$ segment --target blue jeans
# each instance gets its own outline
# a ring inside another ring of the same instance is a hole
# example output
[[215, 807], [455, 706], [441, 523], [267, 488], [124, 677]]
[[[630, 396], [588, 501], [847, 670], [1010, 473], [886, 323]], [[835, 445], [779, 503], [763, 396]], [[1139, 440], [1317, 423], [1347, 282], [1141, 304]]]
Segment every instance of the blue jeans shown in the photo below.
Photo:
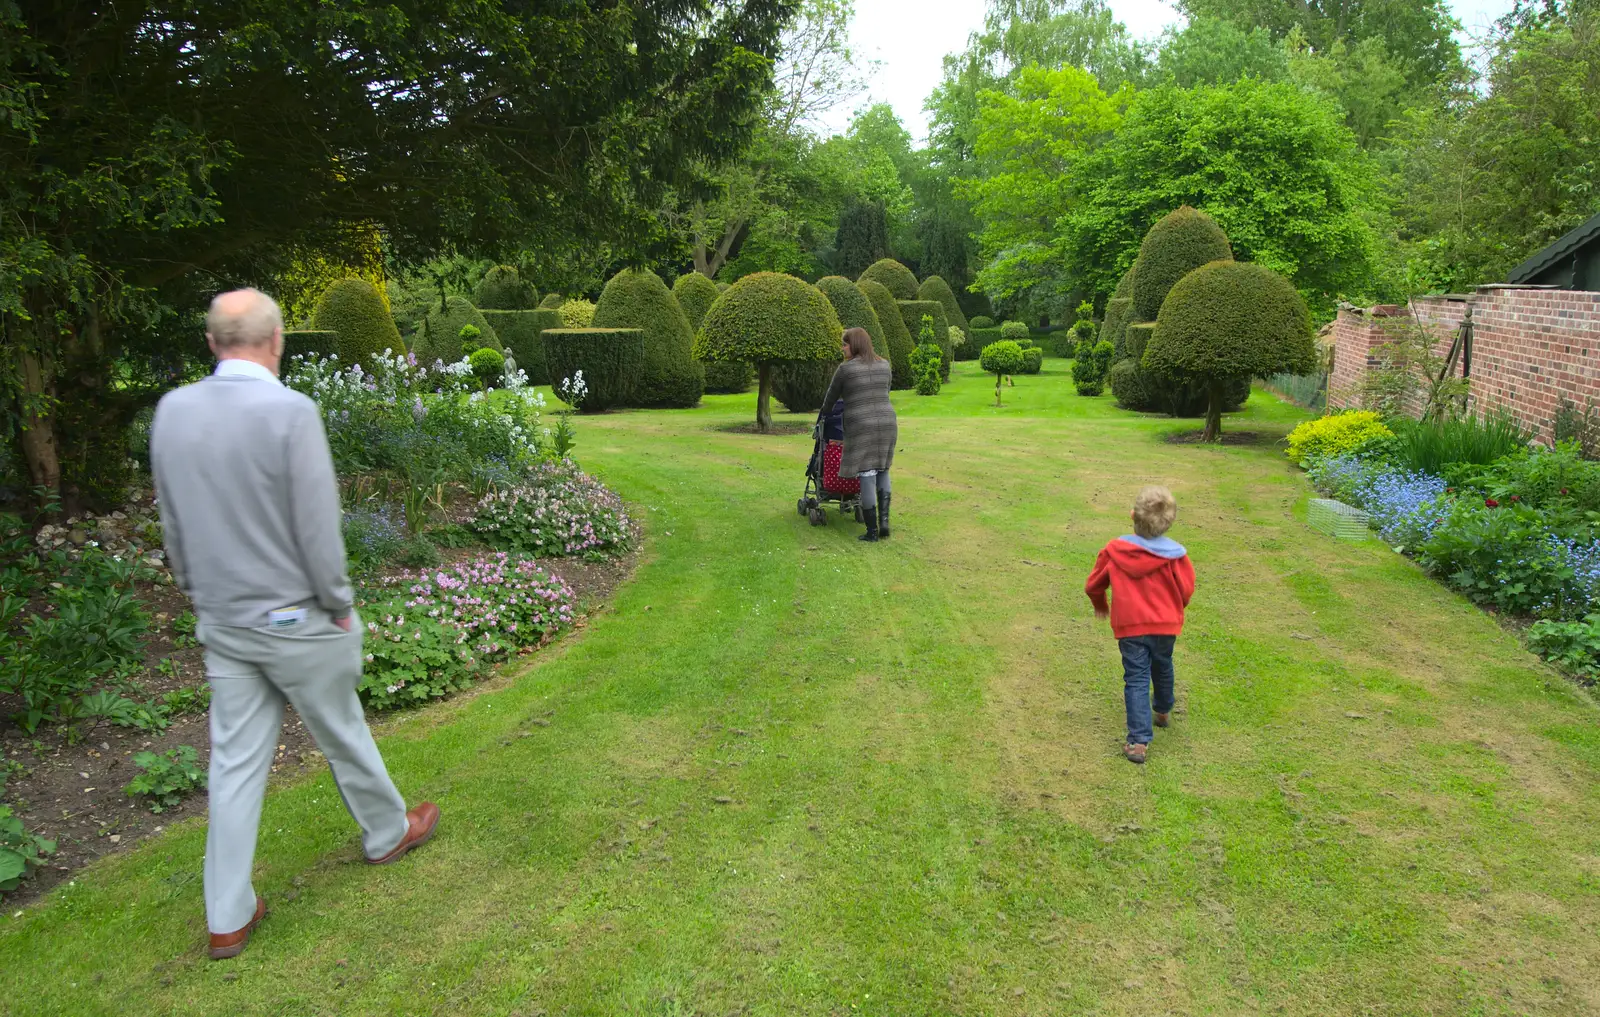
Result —
[[1149, 744], [1153, 738], [1151, 687], [1154, 686], [1154, 713], [1170, 713], [1175, 701], [1175, 679], [1172, 658], [1176, 637], [1171, 635], [1147, 635], [1118, 639], [1124, 667], [1124, 691], [1128, 733], [1127, 740], [1129, 744]]

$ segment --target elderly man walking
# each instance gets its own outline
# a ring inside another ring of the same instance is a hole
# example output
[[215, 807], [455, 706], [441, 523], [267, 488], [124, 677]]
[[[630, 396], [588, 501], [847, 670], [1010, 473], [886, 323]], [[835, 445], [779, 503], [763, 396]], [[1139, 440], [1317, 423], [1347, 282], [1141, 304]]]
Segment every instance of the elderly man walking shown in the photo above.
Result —
[[207, 318], [207, 339], [218, 361], [214, 375], [165, 395], [156, 410], [151, 433], [151, 456], [168, 558], [175, 580], [193, 603], [212, 691], [209, 828], [203, 880], [212, 959], [240, 954], [267, 907], [250, 883], [264, 792], [287, 700], [292, 704], [327, 758], [344, 801], [360, 828], [368, 863], [391, 863], [431, 837], [440, 812], [429, 802], [408, 811], [388, 774], [365, 720], [357, 694], [362, 664], [362, 633], [347, 572], [336, 477], [317, 405], [277, 380], [284, 339], [279, 308], [266, 294], [246, 288], [216, 296]]

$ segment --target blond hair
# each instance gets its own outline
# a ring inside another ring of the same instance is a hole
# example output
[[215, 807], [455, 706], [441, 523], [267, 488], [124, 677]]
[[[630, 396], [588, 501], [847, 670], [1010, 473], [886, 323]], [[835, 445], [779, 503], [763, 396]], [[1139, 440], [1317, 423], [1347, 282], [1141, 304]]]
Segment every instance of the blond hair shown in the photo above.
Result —
[[1167, 488], [1159, 486], [1147, 486], [1141, 490], [1136, 498], [1133, 509], [1133, 520], [1135, 532], [1139, 537], [1154, 538], [1162, 536], [1176, 520], [1177, 508], [1174, 497]]

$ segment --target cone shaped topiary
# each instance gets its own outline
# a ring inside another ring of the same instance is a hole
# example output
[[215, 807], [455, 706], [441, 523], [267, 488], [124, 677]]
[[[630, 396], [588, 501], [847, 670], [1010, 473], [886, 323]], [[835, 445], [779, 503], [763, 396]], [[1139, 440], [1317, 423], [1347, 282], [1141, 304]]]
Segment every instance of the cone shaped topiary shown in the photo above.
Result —
[[403, 352], [405, 348], [395, 324], [386, 307], [382, 296], [374, 285], [366, 279], [352, 277], [335, 281], [322, 294], [313, 313], [312, 330], [337, 332], [333, 347], [343, 368], [358, 363], [371, 368], [375, 356], [387, 350]]
[[[474, 305], [464, 297], [452, 296], [447, 299], [443, 308], [437, 303], [431, 305], [418, 332], [413, 350], [420, 365], [431, 367], [436, 360], [449, 364], [459, 362], [471, 352], [464, 347], [504, 349], [492, 327]], [[460, 332], [469, 325], [478, 330], [478, 337], [471, 339], [464, 338]]]
[[1131, 292], [1135, 321], [1151, 321], [1156, 319], [1166, 296], [1174, 284], [1190, 272], [1213, 261], [1233, 259], [1232, 250], [1226, 235], [1210, 216], [1189, 206], [1182, 206], [1159, 220], [1145, 236], [1135, 263]]
[[859, 283], [858, 287], [871, 303], [884, 331], [892, 373], [892, 389], [907, 389], [913, 386], [914, 378], [910, 361], [914, 344], [911, 333], [906, 326], [897, 301], [886, 287], [875, 281], [868, 279]]
[[922, 333], [924, 316], [932, 318], [933, 335], [930, 340], [940, 347], [942, 356], [941, 379], [948, 382], [954, 350], [948, 335], [948, 323], [945, 317], [943, 307], [937, 300], [910, 300], [897, 302], [914, 347], [926, 340]]
[[1310, 316], [1305, 303], [1288, 279], [1262, 265], [1224, 260], [1212, 262], [1185, 275], [1170, 289], [1142, 357], [1143, 367], [1157, 374], [1205, 386], [1209, 398], [1204, 440], [1217, 439], [1228, 383], [1279, 372], [1307, 373], [1316, 367], [1317, 357]]
[[870, 280], [884, 285], [897, 300], [915, 300], [917, 296], [919, 287], [915, 276], [908, 267], [893, 259], [885, 258], [869, 266], [859, 277], [858, 282]]
[[498, 337], [506, 354], [514, 360], [517, 368], [525, 372], [530, 384], [540, 385], [550, 383], [541, 335], [545, 329], [559, 329], [565, 326], [556, 310], [542, 309], [524, 310], [484, 310], [480, 312]]
[[770, 403], [772, 367], [783, 362], [833, 361], [839, 357], [843, 328], [831, 304], [819, 289], [795, 277], [779, 273], [759, 272], [744, 277], [719, 296], [707, 312], [695, 341], [694, 353], [700, 360], [755, 363], [758, 371], [757, 427], [764, 432], [771, 428]]
[[[721, 292], [717, 283], [696, 271], [678, 277], [673, 286], [673, 292], [689, 321], [692, 332], [697, 332], [706, 312]], [[705, 391], [709, 393], [742, 393], [748, 389], [753, 378], [753, 369], [750, 364], [739, 362], [702, 362], [705, 375]]]
[[942, 277], [933, 274], [923, 281], [919, 288], [918, 300], [937, 300], [944, 309], [948, 325], [958, 328], [970, 338], [971, 330], [967, 319], [961, 309], [954, 292]]
[[680, 304], [657, 274], [647, 269], [626, 269], [616, 274], [605, 286], [592, 318], [591, 328], [639, 328], [643, 333], [645, 346], [643, 367], [631, 397], [631, 405], [646, 407], [692, 407], [698, 403], [705, 389], [704, 368], [693, 358], [693, 330]]
[[856, 327], [865, 329], [871, 337], [874, 350], [881, 358], [889, 359], [889, 350], [883, 326], [876, 311], [859, 286], [842, 276], [829, 276], [818, 280], [817, 288], [829, 299], [845, 329]]
[[499, 265], [491, 269], [474, 289], [473, 302], [480, 310], [522, 310], [534, 308], [538, 303], [538, 293], [522, 279], [517, 269], [513, 266]]
[[551, 309], [555, 310], [560, 308], [566, 299], [563, 295], [558, 292], [552, 292], [544, 297], [539, 303], [539, 307], [545, 309]]

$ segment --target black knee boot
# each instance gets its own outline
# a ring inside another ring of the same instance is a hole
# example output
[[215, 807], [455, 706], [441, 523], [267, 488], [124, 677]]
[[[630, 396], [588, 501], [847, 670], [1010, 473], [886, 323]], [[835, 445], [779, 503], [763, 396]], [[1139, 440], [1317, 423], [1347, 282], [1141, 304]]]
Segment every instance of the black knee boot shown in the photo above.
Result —
[[866, 532], [857, 539], [862, 541], [875, 542], [879, 539], [878, 512], [877, 508], [862, 508], [862, 515], [866, 527]]
[[877, 497], [878, 532], [880, 538], [888, 538], [890, 534], [889, 518], [891, 494], [880, 490]]

